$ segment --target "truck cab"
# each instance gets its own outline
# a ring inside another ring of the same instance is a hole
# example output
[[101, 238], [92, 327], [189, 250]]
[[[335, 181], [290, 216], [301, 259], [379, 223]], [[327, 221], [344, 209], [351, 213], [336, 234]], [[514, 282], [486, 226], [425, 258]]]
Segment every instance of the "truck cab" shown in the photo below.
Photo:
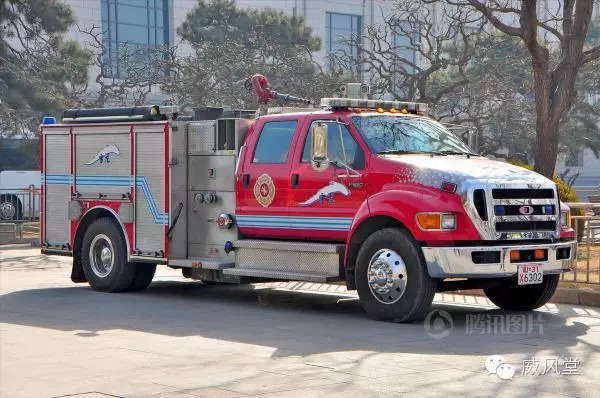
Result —
[[[481, 288], [494, 303], [504, 309], [529, 311], [547, 303], [556, 289], [560, 274], [572, 268], [576, 245], [566, 206], [560, 203], [555, 183], [534, 172], [479, 156], [441, 124], [427, 116], [426, 104], [349, 98], [323, 98], [320, 108], [274, 109], [259, 114], [237, 111], [228, 114], [184, 116], [151, 108], [68, 111], [61, 125], [42, 126], [43, 182], [42, 252], [74, 256], [72, 279], [102, 291], [141, 290], [150, 284], [157, 263], [180, 269], [186, 277], [210, 283], [239, 283], [286, 280], [328, 283], [344, 281], [349, 290], [356, 289], [365, 310], [376, 319], [406, 322], [424, 317], [437, 291]], [[72, 157], [59, 163], [48, 150], [69, 144]], [[133, 114], [137, 118], [125, 123], [126, 114]]]

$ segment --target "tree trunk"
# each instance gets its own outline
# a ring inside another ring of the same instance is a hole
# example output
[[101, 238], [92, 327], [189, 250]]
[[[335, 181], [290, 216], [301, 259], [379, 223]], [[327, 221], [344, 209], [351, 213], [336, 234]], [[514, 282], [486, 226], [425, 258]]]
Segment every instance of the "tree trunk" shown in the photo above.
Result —
[[551, 120], [542, 120], [538, 115], [536, 123], [537, 149], [535, 156], [534, 170], [548, 178], [552, 179], [557, 158], [558, 150], [559, 128], [559, 124]]
[[552, 178], [557, 157], [558, 147], [558, 136], [559, 118], [552, 117], [552, 102], [551, 98], [552, 82], [551, 77], [548, 71], [548, 62], [549, 58], [547, 50], [537, 46], [532, 49], [532, 55], [533, 77], [536, 107], [536, 134], [537, 142], [535, 156], [534, 170], [548, 178]]

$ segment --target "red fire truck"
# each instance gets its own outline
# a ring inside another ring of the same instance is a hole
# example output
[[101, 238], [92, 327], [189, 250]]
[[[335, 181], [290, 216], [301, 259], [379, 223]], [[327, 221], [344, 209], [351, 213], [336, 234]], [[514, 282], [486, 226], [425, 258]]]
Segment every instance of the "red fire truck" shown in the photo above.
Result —
[[[363, 99], [359, 85], [353, 84], [338, 98], [323, 98], [319, 108], [271, 108], [265, 113], [207, 107], [190, 116], [178, 113], [176, 109], [156, 106], [127, 108], [66, 110], [60, 124], [47, 119], [41, 128], [42, 211], [41, 222], [42, 253], [73, 256], [72, 281], [89, 283], [95, 290], [111, 292], [141, 290], [149, 286], [158, 263], [182, 270], [183, 276], [212, 283], [248, 283], [277, 280], [322, 282], [345, 282], [348, 289], [356, 289], [366, 311], [374, 318], [404, 322], [418, 319], [426, 313], [436, 292], [481, 287], [489, 298], [502, 309], [531, 310], [544, 305], [554, 293], [561, 273], [571, 268], [576, 248], [567, 207], [560, 203], [555, 183], [533, 172], [479, 156], [441, 124], [426, 116], [426, 104]], [[276, 98], [300, 100], [270, 91], [264, 77], [257, 75], [250, 82], [263, 102]]]

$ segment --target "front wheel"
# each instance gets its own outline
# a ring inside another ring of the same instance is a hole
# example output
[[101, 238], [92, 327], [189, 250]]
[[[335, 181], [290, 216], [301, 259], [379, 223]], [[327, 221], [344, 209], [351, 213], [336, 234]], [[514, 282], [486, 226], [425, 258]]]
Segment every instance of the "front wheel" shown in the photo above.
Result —
[[378, 231], [369, 236], [362, 245], [358, 253], [356, 269], [356, 278], [357, 288], [361, 303], [369, 315], [375, 319], [399, 322], [409, 322], [423, 318], [432, 303], [436, 288], [436, 281], [429, 277], [422, 253], [419, 247], [412, 237], [405, 231], [394, 228], [387, 228]]
[[515, 280], [503, 281], [499, 285], [492, 287], [483, 289], [487, 297], [496, 305], [502, 309], [520, 311], [529, 311], [540, 307], [547, 303], [554, 294], [557, 288], [559, 280], [559, 275], [555, 274], [545, 275], [541, 284], [518, 286]]

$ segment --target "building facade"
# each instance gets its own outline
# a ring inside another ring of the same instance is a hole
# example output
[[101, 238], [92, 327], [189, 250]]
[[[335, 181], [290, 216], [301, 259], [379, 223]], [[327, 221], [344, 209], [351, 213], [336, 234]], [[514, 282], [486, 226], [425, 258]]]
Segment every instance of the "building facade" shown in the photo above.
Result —
[[[141, 57], [147, 56], [146, 50], [156, 45], [175, 46], [183, 56], [191, 49], [177, 36], [177, 29], [185, 20], [187, 14], [197, 4], [197, 0], [65, 0], [75, 12], [77, 23], [69, 32], [68, 37], [85, 46], [92, 44], [89, 36], [80, 32], [92, 29], [98, 34], [106, 50], [105, 68], [92, 67], [90, 71], [90, 85], [93, 91], [96, 79], [100, 75], [107, 79], [118, 78], [123, 72], [119, 51], [122, 51], [122, 44], [127, 43], [128, 50]], [[237, 7], [259, 9], [267, 7], [292, 15], [303, 17], [307, 25], [311, 27], [314, 34], [320, 37], [322, 43], [321, 50], [314, 54], [316, 60], [326, 67], [329, 59], [328, 55], [340, 51], [355, 55], [357, 50], [342, 42], [362, 32], [365, 26], [382, 23], [385, 17], [393, 12], [395, 1], [388, 0], [236, 0]], [[575, 156], [562, 156], [557, 165], [557, 173], [562, 173], [569, 169], [569, 175], [580, 174], [575, 181], [576, 186], [597, 186], [600, 182], [600, 162], [591, 151], [585, 150]], [[540, 15], [556, 8], [558, 0], [545, 0], [540, 2]], [[159, 93], [158, 87], [152, 87], [153, 93], [148, 98], [150, 102], [160, 102], [166, 98]], [[417, 62], [417, 55], [409, 49], [402, 49], [401, 57]], [[393, 39], [395, 45], [401, 46], [410, 39], [397, 34]], [[593, 17], [600, 17], [600, 0], [596, 0]], [[435, 4], [431, 12], [436, 13]]]
[[[92, 86], [100, 72], [105, 78], [120, 77], [123, 72], [121, 63], [123, 58], [119, 51], [123, 51], [123, 44], [127, 44], [127, 51], [134, 55], [145, 56], [145, 50], [157, 45], [176, 47], [182, 56], [189, 52], [189, 47], [177, 36], [177, 29], [185, 20], [187, 14], [196, 4], [197, 0], [66, 0], [75, 13], [77, 25], [72, 27], [67, 37], [78, 42], [85, 47], [92, 45], [89, 35], [81, 32], [92, 30], [99, 35], [106, 50], [105, 59], [105, 71], [100, 71], [98, 67], [90, 69], [90, 82]], [[328, 54], [343, 50], [356, 56], [357, 49], [341, 43], [344, 39], [349, 39], [354, 35], [360, 35], [365, 25], [376, 24], [383, 21], [383, 15], [389, 15], [394, 7], [393, 2], [384, 0], [331, 0], [326, 2], [318, 0], [236, 0], [237, 7], [259, 9], [268, 7], [288, 14], [303, 17], [307, 25], [311, 27], [314, 34], [321, 38], [321, 50], [314, 54], [317, 61], [326, 66]]]

